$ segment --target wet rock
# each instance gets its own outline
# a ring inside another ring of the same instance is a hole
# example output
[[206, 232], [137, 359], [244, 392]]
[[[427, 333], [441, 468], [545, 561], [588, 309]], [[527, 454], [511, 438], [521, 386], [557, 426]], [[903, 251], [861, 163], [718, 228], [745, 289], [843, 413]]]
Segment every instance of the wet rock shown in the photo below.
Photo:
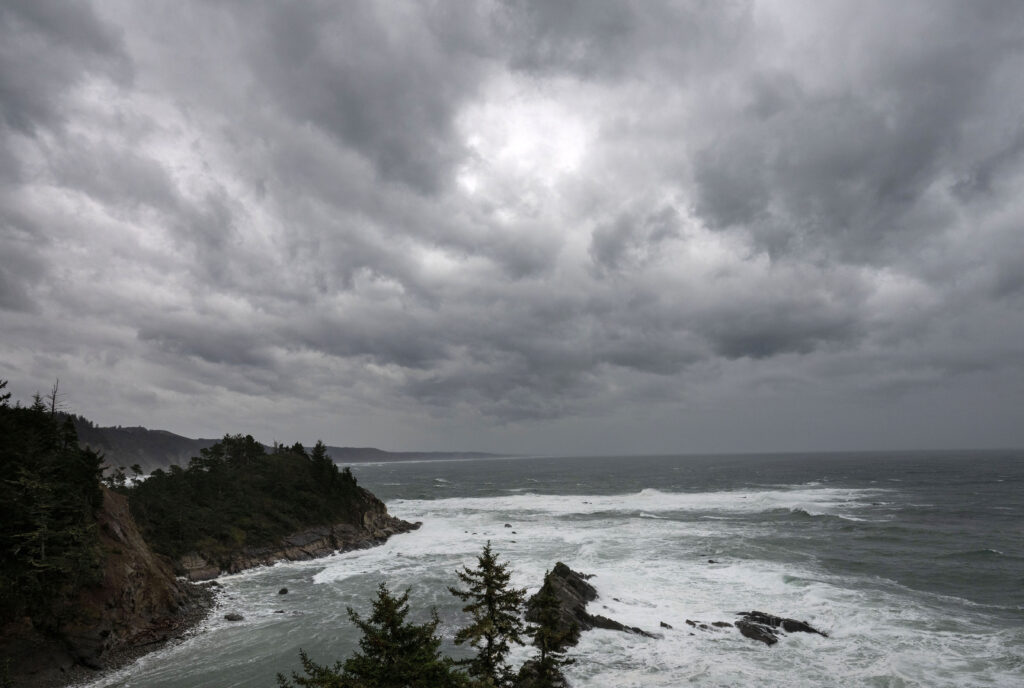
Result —
[[556, 669], [556, 676], [540, 677], [539, 664], [537, 660], [531, 659], [524, 663], [521, 668], [515, 682], [515, 688], [538, 688], [542, 687], [551, 688], [568, 688], [568, 684], [564, 676], [561, 671]]
[[773, 646], [778, 641], [780, 629], [788, 633], [801, 632], [818, 634], [828, 638], [827, 634], [802, 621], [773, 615], [758, 611], [737, 613], [742, 618], [734, 624], [744, 636]]
[[505, 523], [504, 526], [506, 528], [510, 528], [512, 527], [511, 524], [507, 523]]
[[284, 587], [280, 589], [278, 593], [280, 595], [284, 595], [289, 593], [287, 592], [289, 592], [287, 587]]
[[732, 627], [734, 624], [727, 622], [719, 621], [708, 623], [690, 619], [686, 619], [686, 624], [694, 628], [705, 631], [710, 631], [714, 628], [721, 628]]
[[240, 621], [244, 620], [244, 616], [238, 613], [233, 612], [224, 615], [223, 619], [230, 621]]
[[735, 625], [744, 636], [764, 643], [770, 646], [778, 643], [778, 636], [772, 629], [748, 621], [740, 620]]
[[707, 562], [710, 564], [715, 564], [720, 563], [716, 560], [712, 559], [708, 559]]
[[668, 629], [673, 629], [673, 626], [663, 621], [660, 621], [660, 627]]
[[342, 552], [366, 548], [381, 544], [393, 535], [418, 529], [423, 524], [419, 522], [411, 523], [391, 516], [382, 502], [364, 489], [363, 494], [363, 511], [361, 516], [349, 521], [309, 528], [283, 538], [277, 543], [264, 547], [250, 547], [241, 549], [226, 556], [216, 557], [200, 552], [191, 552], [181, 557], [176, 563], [190, 581], [202, 581], [214, 578], [225, 572], [234, 573], [263, 565], [270, 565], [280, 560], [299, 561], [328, 556], [337, 551]]
[[[652, 638], [659, 637], [636, 627], [630, 627], [607, 617], [587, 613], [585, 608], [588, 602], [595, 600], [598, 596], [595, 587], [586, 581], [593, 576], [575, 572], [563, 563], [559, 561], [545, 579], [544, 586], [552, 588], [559, 603], [560, 612], [558, 626], [559, 630], [567, 634], [563, 648], [576, 644], [582, 631], [598, 628], [627, 632]], [[537, 594], [527, 601], [526, 621], [538, 622]]]

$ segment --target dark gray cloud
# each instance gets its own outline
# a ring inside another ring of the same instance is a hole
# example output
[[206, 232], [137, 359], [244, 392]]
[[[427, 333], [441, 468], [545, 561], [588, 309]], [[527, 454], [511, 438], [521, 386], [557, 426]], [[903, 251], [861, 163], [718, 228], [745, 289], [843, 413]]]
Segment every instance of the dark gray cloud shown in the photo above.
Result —
[[74, 86], [91, 73], [102, 72], [105, 76], [122, 81], [130, 77], [129, 64], [122, 52], [117, 30], [99, 19], [89, 4], [82, 2], [60, 2], [56, 0], [13, 0], [0, 7], [0, 32], [5, 37], [0, 51], [0, 113], [5, 126], [30, 134], [41, 126], [52, 126], [67, 116], [61, 99], [63, 90]]
[[450, 3], [214, 2], [83, 2], [7, 2], [0, 10], [0, 373], [23, 398], [58, 375], [77, 409], [103, 422], [162, 426], [196, 436], [243, 430], [264, 438], [409, 447], [471, 447], [515, 451], [652, 451], [1022, 444], [1024, 436], [1002, 407], [1024, 403], [1024, 208], [1019, 200], [1024, 181], [1024, 12], [1019, 3], [529, 2]]

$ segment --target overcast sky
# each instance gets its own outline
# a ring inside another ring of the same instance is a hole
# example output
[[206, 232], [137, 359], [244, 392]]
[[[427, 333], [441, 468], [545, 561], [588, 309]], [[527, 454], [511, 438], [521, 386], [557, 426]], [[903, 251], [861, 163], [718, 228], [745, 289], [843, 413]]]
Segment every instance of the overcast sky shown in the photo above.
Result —
[[22, 401], [59, 378], [69, 407], [101, 424], [144, 425], [196, 437], [250, 432], [259, 439], [415, 449], [473, 449], [522, 453], [616, 453], [1024, 446], [1024, 3], [1016, 1], [684, 2], [371, 2], [4, 0], [0, 4], [0, 375]]

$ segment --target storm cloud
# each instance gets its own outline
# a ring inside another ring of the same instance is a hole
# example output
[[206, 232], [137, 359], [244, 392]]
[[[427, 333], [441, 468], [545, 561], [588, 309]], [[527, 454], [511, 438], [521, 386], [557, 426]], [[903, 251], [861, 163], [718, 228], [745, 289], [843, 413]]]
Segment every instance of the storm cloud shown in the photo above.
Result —
[[142, 424], [200, 437], [244, 430], [262, 439], [413, 448], [565, 453], [993, 446], [1024, 445], [1024, 110], [1024, 6], [1016, 2], [501, 2], [466, 3], [213, 1], [163, 2], [23, 0], [0, 6], [0, 374], [22, 400], [59, 377], [71, 407], [101, 423]]

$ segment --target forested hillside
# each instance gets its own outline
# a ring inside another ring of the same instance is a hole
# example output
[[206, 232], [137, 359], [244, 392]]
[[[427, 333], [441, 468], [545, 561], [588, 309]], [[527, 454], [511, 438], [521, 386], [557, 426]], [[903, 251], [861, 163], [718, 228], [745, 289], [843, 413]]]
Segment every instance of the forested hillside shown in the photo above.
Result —
[[383, 507], [373, 495], [359, 487], [348, 469], [339, 470], [320, 442], [308, 453], [301, 444], [268, 450], [250, 436], [228, 435], [211, 447], [204, 449], [183, 469], [177, 466], [155, 471], [146, 479], [132, 486], [122, 488], [129, 498], [135, 520], [154, 549], [175, 559], [192, 552], [200, 552], [208, 561], [225, 561], [245, 548], [264, 547], [278, 543], [284, 537], [309, 527], [343, 522], [360, 525], [367, 511]]
[[103, 454], [108, 465], [128, 468], [136, 464], [145, 473], [172, 465], [186, 466], [191, 458], [198, 455], [200, 451], [216, 443], [217, 439], [192, 439], [164, 430], [149, 429], [144, 427], [101, 427], [82, 416], [71, 415], [79, 442]]
[[[168, 470], [171, 465], [186, 467], [191, 459], [219, 441], [215, 439], [192, 439], [168, 431], [143, 427], [99, 426], [81, 415], [68, 415], [74, 424], [80, 443], [102, 454], [108, 466], [129, 468], [134, 465], [147, 474], [156, 469]], [[342, 463], [389, 461], [484, 458], [495, 455], [478, 452], [393, 452], [371, 447], [326, 446], [326, 451], [335, 460]]]
[[54, 410], [37, 395], [30, 407], [10, 406], [8, 393], [3, 393], [6, 382], [0, 381], [0, 550], [0, 622], [27, 616], [40, 628], [56, 628], [66, 618], [71, 599], [81, 586], [96, 581], [101, 574], [96, 515], [103, 502], [100, 480], [102, 458], [95, 452], [79, 447], [73, 424], [68, 420], [59, 423]]

